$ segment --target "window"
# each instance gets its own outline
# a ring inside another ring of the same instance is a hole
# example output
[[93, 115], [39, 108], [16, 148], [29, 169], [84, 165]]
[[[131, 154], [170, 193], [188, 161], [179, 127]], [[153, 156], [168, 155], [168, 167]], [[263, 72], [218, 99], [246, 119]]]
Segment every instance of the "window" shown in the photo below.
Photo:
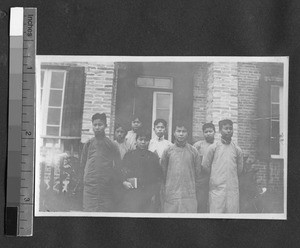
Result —
[[283, 133], [283, 87], [276, 85], [271, 85], [271, 98], [270, 96], [271, 104], [271, 109], [270, 136], [271, 152], [272, 158], [281, 157], [282, 157], [283, 153], [283, 138], [284, 140]]
[[140, 87], [155, 88], [168, 89], [172, 89], [173, 87], [173, 83], [172, 78], [161, 78], [143, 77], [139, 77], [138, 76], [136, 85]]
[[42, 130], [42, 136], [57, 137], [61, 136], [62, 119], [64, 98], [66, 80], [66, 76], [67, 72], [64, 70], [41, 70], [41, 96]]
[[[168, 137], [167, 137], [171, 142], [172, 132], [172, 117], [173, 93], [169, 92], [154, 92], [153, 95], [153, 112], [152, 119], [155, 120], [159, 118], [161, 118], [167, 121], [168, 126], [168, 130], [167, 131]], [[152, 131], [152, 137], [154, 137], [154, 131]]]
[[82, 123], [83, 107], [85, 87], [85, 69], [81, 67], [55, 66], [47, 65], [41, 65], [40, 99], [41, 127], [40, 129], [43, 146], [50, 147], [56, 146], [55, 147], [63, 149], [69, 146], [71, 151], [80, 140]]

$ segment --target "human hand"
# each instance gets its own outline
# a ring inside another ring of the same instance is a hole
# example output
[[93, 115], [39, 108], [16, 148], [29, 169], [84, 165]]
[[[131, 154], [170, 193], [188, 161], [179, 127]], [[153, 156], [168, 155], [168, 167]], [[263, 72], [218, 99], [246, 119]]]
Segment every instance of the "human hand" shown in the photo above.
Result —
[[123, 185], [126, 189], [132, 189], [133, 187], [131, 183], [127, 181], [125, 181], [124, 180]]

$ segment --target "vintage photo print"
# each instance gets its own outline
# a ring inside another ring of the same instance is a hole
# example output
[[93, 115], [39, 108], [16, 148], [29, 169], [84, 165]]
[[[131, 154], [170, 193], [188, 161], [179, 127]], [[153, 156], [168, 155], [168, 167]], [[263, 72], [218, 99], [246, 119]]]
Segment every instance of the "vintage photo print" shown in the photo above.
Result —
[[36, 115], [35, 216], [98, 216], [121, 217], [268, 219], [286, 219], [287, 213], [288, 78], [288, 57], [145, 57], [89, 56], [37, 56]]

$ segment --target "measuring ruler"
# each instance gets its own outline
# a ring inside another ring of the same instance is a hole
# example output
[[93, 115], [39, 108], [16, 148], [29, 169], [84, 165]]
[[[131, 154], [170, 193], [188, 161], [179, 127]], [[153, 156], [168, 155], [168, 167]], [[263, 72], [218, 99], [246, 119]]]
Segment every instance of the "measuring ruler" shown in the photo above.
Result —
[[15, 236], [32, 236], [33, 231], [34, 181], [34, 162], [35, 140], [35, 76], [36, 70], [35, 66], [36, 44], [36, 20], [37, 12], [35, 8], [12, 8], [10, 19], [10, 38], [9, 93], [8, 149], [7, 154], [7, 181], [6, 204], [6, 211], [5, 234]]

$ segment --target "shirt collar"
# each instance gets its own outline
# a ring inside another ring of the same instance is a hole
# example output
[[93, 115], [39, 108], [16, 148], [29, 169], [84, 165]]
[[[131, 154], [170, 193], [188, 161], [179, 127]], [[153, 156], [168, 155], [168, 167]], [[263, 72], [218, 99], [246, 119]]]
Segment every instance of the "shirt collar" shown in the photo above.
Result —
[[175, 139], [175, 143], [177, 147], [185, 147], [187, 143], [187, 141], [186, 141], [183, 143], [178, 143]]
[[164, 136], [163, 135], [160, 139], [156, 134], [155, 137], [156, 141], [163, 141], [164, 140]]

